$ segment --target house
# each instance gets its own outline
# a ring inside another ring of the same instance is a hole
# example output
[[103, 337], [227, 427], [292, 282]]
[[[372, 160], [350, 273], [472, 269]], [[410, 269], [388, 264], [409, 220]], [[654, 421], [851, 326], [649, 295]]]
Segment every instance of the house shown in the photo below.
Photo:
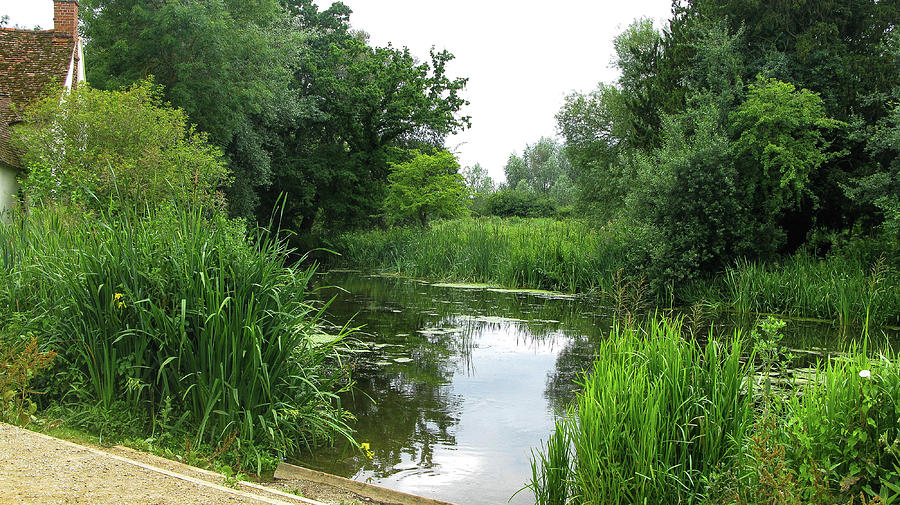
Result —
[[10, 127], [20, 120], [18, 112], [38, 99], [50, 88], [61, 85], [70, 90], [85, 79], [81, 39], [78, 32], [78, 0], [52, 0], [54, 5], [54, 27], [50, 30], [26, 30], [0, 27], [0, 213], [15, 205], [18, 188], [16, 180], [20, 167], [17, 156], [10, 146]]

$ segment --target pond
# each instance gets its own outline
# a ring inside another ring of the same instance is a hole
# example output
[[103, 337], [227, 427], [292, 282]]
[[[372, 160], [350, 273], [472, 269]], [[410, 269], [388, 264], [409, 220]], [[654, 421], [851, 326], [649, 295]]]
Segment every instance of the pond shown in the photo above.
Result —
[[[299, 456], [297, 463], [319, 470], [405, 492], [461, 504], [506, 504], [531, 476], [530, 455], [553, 430], [557, 412], [563, 411], [572, 396], [579, 374], [593, 361], [593, 342], [610, 332], [613, 311], [594, 298], [429, 284], [418, 280], [366, 275], [352, 272], [333, 272], [319, 276], [319, 286], [341, 286], [319, 289], [320, 300], [334, 299], [327, 311], [327, 319], [334, 325], [362, 326], [353, 339], [355, 392], [344, 396], [345, 407], [356, 416], [357, 441], [371, 444], [372, 459], [344, 446]], [[822, 350], [835, 344], [831, 325], [792, 322], [786, 329], [786, 344], [812, 359]], [[533, 504], [532, 494], [525, 489], [508, 503]], [[695, 312], [690, 321], [699, 329], [708, 328], [711, 322]]]

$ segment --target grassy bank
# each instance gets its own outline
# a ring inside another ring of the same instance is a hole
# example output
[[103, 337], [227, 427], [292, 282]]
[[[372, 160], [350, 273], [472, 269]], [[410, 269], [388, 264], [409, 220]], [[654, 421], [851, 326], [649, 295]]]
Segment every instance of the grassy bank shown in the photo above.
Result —
[[412, 227], [349, 233], [340, 237], [334, 247], [342, 254], [340, 264], [356, 268], [372, 268], [422, 278], [491, 283], [513, 287], [579, 292], [611, 288], [609, 279], [625, 262], [622, 233], [614, 228], [595, 228], [576, 220], [501, 218], [439, 220], [426, 229]]
[[0, 345], [10, 350], [35, 337], [41, 348], [57, 352], [53, 367], [30, 387], [47, 393], [34, 399], [75, 426], [124, 437], [150, 437], [161, 444], [219, 447], [226, 445], [256, 468], [304, 445], [319, 444], [350, 432], [333, 391], [345, 382], [345, 372], [332, 358], [334, 349], [319, 338], [318, 313], [303, 297], [314, 270], [286, 265], [284, 244], [263, 232], [248, 230], [240, 223], [219, 217], [209, 219], [190, 211], [158, 211], [146, 216], [86, 217], [64, 210], [36, 210], [0, 227]]
[[643, 277], [640, 259], [629, 252], [638, 248], [626, 228], [613, 224], [599, 228], [578, 220], [469, 218], [435, 222], [428, 228], [395, 228], [343, 234], [332, 246], [343, 255], [337, 260], [341, 266], [396, 273], [426, 279], [492, 283], [508, 287], [546, 289], [573, 292], [593, 291], [605, 295], [616, 304], [635, 299], [651, 300], [655, 295], [657, 304], [708, 305], [721, 309], [746, 313], [775, 313], [798, 317], [814, 317], [852, 325], [862, 325], [867, 320], [874, 324], [900, 324], [900, 249], [895, 243], [861, 240], [836, 248], [822, 258], [803, 252], [774, 263], [740, 261], [716, 275], [682, 285], [668, 287], [666, 292], [653, 294], [647, 288], [650, 280]]
[[861, 242], [845, 246], [821, 259], [802, 252], [773, 264], [743, 261], [728, 269], [721, 278], [721, 290], [702, 289], [698, 293], [708, 300], [725, 303], [733, 310], [745, 313], [774, 313], [833, 320], [843, 325], [860, 326], [869, 318], [870, 323], [900, 325], [900, 253], [895, 246]]
[[802, 504], [867, 503], [892, 503], [900, 494], [900, 427], [896, 414], [900, 406], [900, 361], [892, 352], [870, 358], [863, 348], [850, 348], [846, 355], [821, 362], [811, 380], [794, 383], [777, 395], [762, 377], [783, 368], [783, 357], [777, 350], [777, 324], [753, 336], [727, 335], [703, 345], [682, 337], [679, 322], [655, 319], [640, 328], [619, 327], [602, 343], [592, 370], [585, 375], [573, 405], [533, 461], [534, 475], [529, 487], [540, 505], [616, 503]]

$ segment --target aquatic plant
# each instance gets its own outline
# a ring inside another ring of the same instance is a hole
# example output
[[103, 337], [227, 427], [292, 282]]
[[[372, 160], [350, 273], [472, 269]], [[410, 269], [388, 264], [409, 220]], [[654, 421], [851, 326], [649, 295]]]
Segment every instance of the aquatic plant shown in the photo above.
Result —
[[344, 266], [379, 269], [424, 278], [493, 283], [509, 287], [521, 287], [576, 292], [595, 290], [612, 291], [613, 275], [626, 263], [624, 234], [613, 226], [597, 228], [578, 220], [532, 219], [470, 218], [434, 222], [429, 229], [399, 228], [348, 233], [341, 236], [334, 245]]
[[[598, 349], [593, 369], [585, 374], [574, 404], [551, 437], [555, 442], [536, 455], [534, 463], [536, 469], [530, 485], [539, 503], [608, 504], [643, 503], [652, 504], [695, 502], [705, 477], [732, 463], [752, 422], [751, 395], [746, 394], [749, 365], [741, 359], [742, 347], [739, 333], [723, 344], [712, 339], [702, 346], [681, 336], [681, 321], [655, 317], [643, 327], [617, 326]], [[553, 456], [559, 447], [568, 445], [573, 448], [567, 472], [557, 467], [562, 458]], [[558, 498], [560, 489], [568, 489], [562, 500]]]
[[237, 431], [237, 445], [255, 445], [282, 454], [338, 436], [350, 436], [346, 420], [333, 391], [346, 380], [346, 370], [333, 359], [333, 339], [317, 339], [319, 310], [303, 300], [315, 268], [287, 266], [285, 245], [269, 234], [219, 216], [209, 218], [188, 210], [161, 210], [146, 216], [121, 214], [111, 218], [86, 217], [59, 209], [37, 209], [0, 228], [5, 283], [0, 290], [0, 319], [17, 310], [25, 314], [24, 327], [41, 328], [47, 343], [59, 352], [61, 365], [56, 397], [109, 410], [122, 403], [145, 418], [157, 417], [171, 398], [176, 406], [172, 417], [182, 417], [196, 443], [214, 443]]
[[724, 276], [724, 296], [720, 296], [712, 289], [699, 290], [709, 300], [721, 300], [728, 303], [737, 311], [743, 313], [772, 313], [835, 320], [845, 330], [863, 325], [866, 321], [877, 324], [900, 324], [900, 274], [895, 260], [889, 261], [880, 248], [855, 244], [835, 252], [821, 260], [803, 251], [776, 264], [742, 261], [727, 269]]
[[888, 504], [900, 497], [900, 419], [897, 415], [900, 410], [900, 359], [890, 350], [873, 357], [868, 356], [866, 346], [853, 344], [845, 356], [836, 356], [820, 364], [817, 369], [816, 379], [803, 387], [801, 395], [794, 395], [787, 406], [788, 411], [782, 434], [787, 459], [795, 469], [800, 483], [811, 488], [818, 478], [835, 493], [863, 494], [869, 498], [878, 496]]

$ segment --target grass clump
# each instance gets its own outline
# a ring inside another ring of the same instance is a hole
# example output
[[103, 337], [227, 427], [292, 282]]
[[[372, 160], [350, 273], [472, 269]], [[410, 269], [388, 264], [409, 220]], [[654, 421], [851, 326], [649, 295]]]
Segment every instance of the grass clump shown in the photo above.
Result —
[[[700, 491], [704, 480], [722, 466], [732, 464], [739, 453], [739, 444], [752, 422], [751, 397], [742, 393], [748, 366], [741, 360], [742, 344], [738, 335], [726, 345], [711, 341], [702, 346], [682, 338], [680, 322], [657, 318], [648, 323], [645, 329], [629, 326], [615, 328], [607, 341], [600, 344], [593, 370], [586, 374], [575, 402], [550, 439], [546, 451], [539, 453], [535, 461], [535, 476], [529, 486], [535, 492], [538, 503], [561, 504], [689, 503]], [[568, 458], [563, 455], [563, 447], [571, 447], [572, 453]]]
[[341, 236], [334, 246], [342, 255], [343, 266], [382, 270], [423, 278], [492, 283], [512, 287], [578, 292], [594, 290], [611, 290], [612, 275], [626, 263], [623, 234], [613, 226], [606, 228], [597, 228], [576, 220], [493, 218], [446, 220], [433, 222], [429, 228], [395, 228], [348, 233]]
[[[896, 503], [900, 493], [900, 361], [891, 349], [876, 355], [868, 352], [865, 335], [861, 345], [851, 344], [845, 352], [820, 361], [812, 373], [803, 372], [792, 380], [779, 344], [782, 322], [768, 318], [746, 339], [736, 333], [722, 343], [712, 338], [705, 344], [682, 339], [680, 322], [654, 318], [640, 327], [617, 327], [600, 347], [593, 368], [586, 374], [574, 401], [544, 447], [532, 458], [533, 476], [528, 486], [539, 504], [680, 503], [754, 505]], [[779, 377], [777, 388], [768, 380], [773, 372]], [[754, 341], [753, 349], [741, 356], [745, 345]]]
[[767, 264], [755, 262], [740, 262], [726, 270], [724, 277], [724, 294], [720, 295], [706, 290], [703, 295], [714, 300], [719, 297], [740, 313], [776, 313], [833, 320], [844, 326], [862, 326], [866, 320], [878, 324], [900, 324], [900, 265], [897, 261], [896, 246], [875, 247], [871, 244], [855, 243], [844, 247], [821, 259], [805, 252], [798, 253], [777, 264]]
[[333, 347], [317, 342], [319, 312], [303, 298], [314, 270], [287, 265], [285, 244], [265, 232], [249, 230], [240, 222], [186, 210], [159, 210], [143, 216], [122, 213], [97, 219], [57, 208], [36, 210], [0, 227], [0, 317], [21, 332], [39, 331], [45, 338], [41, 344], [60, 353], [53, 378], [47, 385], [50, 400], [72, 406], [86, 425], [107, 418], [120, 425], [127, 417], [143, 427], [137, 431], [175, 439], [187, 435], [195, 446], [212, 445], [235, 436], [236, 450], [283, 455], [301, 446], [329, 442], [335, 435], [350, 437], [348, 420], [333, 391], [346, 383], [346, 371], [333, 358]]

